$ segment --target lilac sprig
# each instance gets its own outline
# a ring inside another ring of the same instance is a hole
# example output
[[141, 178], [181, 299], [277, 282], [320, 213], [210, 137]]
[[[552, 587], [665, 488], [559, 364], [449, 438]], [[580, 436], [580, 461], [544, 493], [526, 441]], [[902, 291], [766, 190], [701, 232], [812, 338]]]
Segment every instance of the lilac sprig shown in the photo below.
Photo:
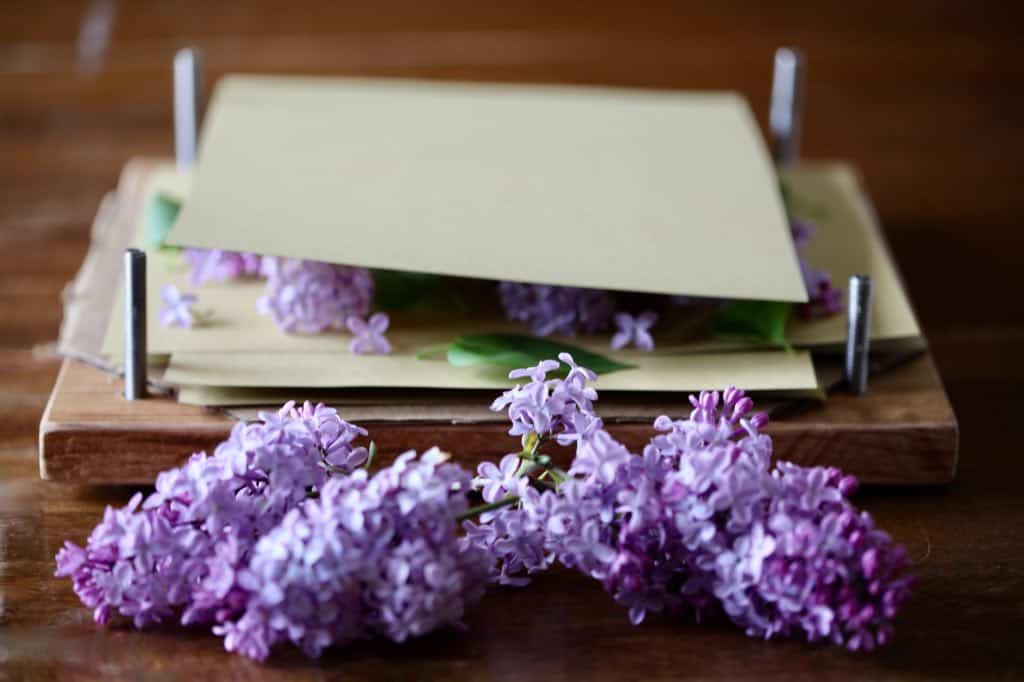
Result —
[[892, 639], [892, 621], [911, 593], [906, 552], [875, 526], [869, 515], [856, 509], [849, 500], [857, 481], [832, 468], [807, 468], [784, 462], [772, 466], [772, 441], [762, 430], [768, 417], [753, 412], [753, 401], [735, 387], [690, 398], [694, 409], [687, 420], [657, 419], [655, 435], [640, 456], [631, 453], [599, 426], [592, 408], [597, 393], [589, 393], [586, 401], [565, 400], [561, 395], [580, 392], [580, 382], [545, 378], [558, 364], [548, 361], [519, 373], [532, 381], [505, 394], [493, 407], [508, 410], [513, 434], [522, 436], [524, 444], [540, 444], [552, 436], [577, 447], [567, 478], [557, 482], [557, 490], [532, 488], [506, 458], [497, 469], [482, 464], [477, 481], [494, 496], [510, 495], [480, 523], [466, 522], [467, 541], [489, 551], [493, 557], [492, 580], [521, 585], [529, 574], [544, 570], [555, 561], [594, 577], [628, 610], [631, 622], [640, 623], [649, 611], [698, 616], [705, 611], [721, 611], [753, 637], [797, 636], [843, 645], [852, 650], [869, 650]]
[[318, 657], [325, 647], [378, 635], [399, 642], [443, 626], [460, 625], [464, 612], [484, 594], [488, 565], [486, 552], [460, 541], [455, 518], [466, 510], [470, 479], [466, 471], [445, 461], [448, 456], [435, 448], [418, 457], [412, 451], [399, 456], [394, 464], [371, 477], [364, 470], [328, 481], [317, 499], [291, 510], [279, 525], [259, 540], [246, 567], [237, 573], [234, 586], [244, 606], [240, 617], [214, 629], [225, 637], [225, 647], [261, 661], [280, 642], [292, 642], [311, 657]]
[[181, 467], [158, 474], [155, 491], [145, 499], [137, 493], [124, 509], [107, 508], [102, 522], [93, 531], [84, 548], [68, 541], [57, 556], [57, 575], [71, 578], [76, 592], [85, 605], [93, 609], [96, 622], [105, 623], [116, 613], [131, 618], [137, 628], [179, 616], [182, 624], [220, 621], [231, 616], [241, 605], [225, 577], [238, 568], [257, 539], [328, 480], [327, 466], [349, 472], [366, 460], [367, 450], [353, 442], [367, 432], [340, 419], [335, 411], [326, 407], [288, 403], [278, 413], [262, 414], [260, 423], [235, 425], [228, 440], [220, 445], [212, 456], [199, 452]]

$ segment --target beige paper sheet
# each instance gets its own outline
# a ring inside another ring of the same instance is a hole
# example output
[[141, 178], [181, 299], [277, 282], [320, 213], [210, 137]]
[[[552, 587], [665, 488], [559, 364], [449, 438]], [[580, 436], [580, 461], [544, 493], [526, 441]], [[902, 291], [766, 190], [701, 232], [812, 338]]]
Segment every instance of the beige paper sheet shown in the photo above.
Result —
[[[174, 353], [165, 376], [165, 381], [180, 385], [243, 387], [292, 387], [315, 388], [378, 387], [461, 389], [499, 389], [509, 386], [508, 374], [491, 367], [453, 368], [444, 359], [422, 360], [398, 351], [389, 356], [354, 356], [346, 351], [336, 353]], [[817, 381], [810, 354], [806, 351], [765, 351], [750, 353], [715, 353], [663, 356], [650, 354], [638, 359], [636, 368], [599, 376], [598, 389], [608, 391], [691, 391], [736, 385], [747, 390], [817, 389]]]
[[802, 301], [806, 298], [771, 162], [747, 103], [736, 94], [417, 81], [231, 76], [220, 79], [207, 114], [191, 194], [170, 237], [171, 244], [239, 250], [365, 266], [483, 278], [709, 297]]
[[[852, 274], [867, 274], [872, 277], [873, 293], [872, 318], [872, 343], [900, 341], [923, 346], [920, 329], [894, 261], [887, 248], [872, 208], [857, 172], [849, 164], [835, 163], [802, 164], [781, 170], [781, 176], [792, 194], [795, 215], [814, 223], [818, 231], [806, 246], [806, 258], [815, 267], [829, 272], [837, 286], [845, 290]], [[787, 330], [790, 341], [797, 346], [815, 347], [844, 344], [846, 335], [846, 315], [839, 314], [811, 321], [793, 320]]]

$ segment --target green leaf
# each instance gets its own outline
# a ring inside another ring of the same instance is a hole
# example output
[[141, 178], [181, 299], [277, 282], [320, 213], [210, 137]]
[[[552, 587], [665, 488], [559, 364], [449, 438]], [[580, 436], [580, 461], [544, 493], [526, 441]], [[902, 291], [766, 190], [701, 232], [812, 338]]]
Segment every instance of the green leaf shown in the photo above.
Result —
[[146, 205], [144, 215], [144, 237], [147, 248], [158, 249], [162, 248], [167, 237], [181, 209], [181, 202], [175, 199], [156, 192], [149, 200]]
[[[458, 367], [481, 365], [492, 365], [508, 370], [532, 366], [546, 359], [554, 359], [562, 352], [570, 353], [576, 362], [600, 374], [626, 369], [632, 369], [633, 365], [625, 364], [579, 347], [526, 335], [510, 334], [480, 334], [459, 336], [447, 347], [447, 360], [452, 365]], [[569, 369], [564, 366], [558, 371], [564, 375]]]
[[434, 274], [378, 269], [373, 269], [372, 273], [375, 283], [375, 308], [387, 311], [401, 311], [419, 308], [435, 309], [442, 308], [465, 309], [465, 304], [457, 292], [447, 285], [448, 281], [444, 276]]
[[747, 339], [761, 341], [788, 349], [792, 348], [785, 334], [792, 307], [791, 303], [768, 301], [752, 301], [743, 300], [728, 303], [716, 313], [712, 322], [712, 332], [718, 338]]

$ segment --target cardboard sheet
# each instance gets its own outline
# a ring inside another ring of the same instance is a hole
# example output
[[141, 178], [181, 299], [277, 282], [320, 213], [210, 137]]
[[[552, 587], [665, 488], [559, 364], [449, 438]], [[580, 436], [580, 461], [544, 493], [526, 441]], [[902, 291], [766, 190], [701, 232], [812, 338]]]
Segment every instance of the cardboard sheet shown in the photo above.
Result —
[[[492, 367], [453, 368], [443, 359], [421, 360], [397, 350], [390, 356], [356, 356], [344, 351], [336, 353], [229, 353], [215, 352], [197, 353], [177, 352], [172, 355], [164, 380], [179, 385], [242, 387], [262, 387], [345, 388], [369, 387], [460, 389], [498, 389], [510, 386], [507, 373]], [[749, 353], [712, 353], [668, 356], [636, 353], [636, 368], [599, 376], [598, 389], [608, 391], [691, 391], [736, 385], [747, 390], [817, 389], [817, 381], [810, 354], [806, 351], [765, 351]]]
[[732, 93], [689, 93], [602, 88], [454, 83], [418, 81], [228, 76], [219, 81], [207, 115], [190, 196], [168, 242], [179, 245], [247, 251], [363, 266], [483, 278], [706, 297], [802, 301], [806, 298], [773, 167], [750, 110], [742, 98]]
[[[399, 420], [407, 419], [481, 421], [495, 418], [489, 407], [497, 393], [494, 389], [445, 391], [433, 389], [415, 390], [365, 389], [253, 388], [185, 385], [178, 389], [177, 397], [180, 403], [200, 406], [274, 409], [290, 400], [307, 400], [344, 408], [371, 411], [380, 418]], [[687, 414], [691, 409], [686, 392], [659, 393], [653, 392], [604, 391], [601, 397], [601, 415], [606, 419], [648, 417], [659, 409], [670, 410], [672, 414]], [[771, 401], [824, 399], [825, 391], [819, 389], [752, 392], [760, 406]], [[819, 385], [822, 377], [818, 371]], [[499, 421], [506, 418], [498, 415]]]

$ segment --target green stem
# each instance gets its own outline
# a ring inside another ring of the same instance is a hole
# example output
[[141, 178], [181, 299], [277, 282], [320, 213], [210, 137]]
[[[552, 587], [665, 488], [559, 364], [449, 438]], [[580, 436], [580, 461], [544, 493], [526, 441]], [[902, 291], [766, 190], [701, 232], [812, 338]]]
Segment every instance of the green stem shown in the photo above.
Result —
[[505, 507], [518, 502], [519, 496], [510, 496], [491, 503], [475, 506], [456, 516], [456, 521], [460, 521], [477, 516], [484, 513]]

